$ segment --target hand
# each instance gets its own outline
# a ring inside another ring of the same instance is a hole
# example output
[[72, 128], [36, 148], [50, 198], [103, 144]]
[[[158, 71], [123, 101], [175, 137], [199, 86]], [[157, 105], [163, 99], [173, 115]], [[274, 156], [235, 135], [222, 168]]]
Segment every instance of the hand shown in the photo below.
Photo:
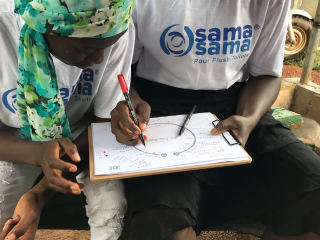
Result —
[[1, 222], [0, 225], [0, 240], [4, 240], [7, 235], [14, 226], [19, 222], [20, 218], [19, 216], [13, 216], [12, 218], [8, 218]]
[[232, 130], [237, 138], [238, 138], [242, 145], [244, 147], [248, 139], [249, 135], [253, 129], [255, 125], [251, 119], [242, 116], [236, 115], [234, 115], [224, 120], [220, 121], [219, 122], [216, 127], [211, 130], [211, 135], [218, 135], [228, 130]]
[[13, 218], [9, 220], [5, 226], [1, 240], [14, 240], [19, 238], [19, 240], [33, 240], [35, 236], [38, 225], [40, 218], [41, 211], [43, 207], [44, 203], [38, 195], [29, 191], [21, 197], [16, 207]]
[[77, 194], [81, 194], [80, 185], [71, 181], [68, 181], [61, 176], [62, 172], [76, 172], [77, 168], [74, 164], [68, 163], [60, 159], [60, 158], [66, 154], [70, 157], [71, 160], [75, 162], [80, 162], [80, 157], [76, 145], [68, 138], [63, 138], [45, 142], [41, 142], [37, 143], [39, 146], [38, 154], [36, 158], [37, 160], [37, 165], [42, 167], [44, 173], [48, 182], [50, 189], [54, 190], [58, 192], [69, 194], [70, 193]]
[[[139, 127], [135, 124], [131, 117], [130, 113], [125, 101], [122, 101], [117, 104], [116, 108], [113, 109], [111, 113], [111, 131], [115, 136], [117, 141], [124, 144], [132, 146], [142, 142], [141, 141], [138, 135], [145, 131], [148, 123], [150, 119], [151, 108], [150, 108], [149, 104], [141, 99], [132, 100], [132, 104], [135, 110], [139, 123]], [[147, 136], [144, 135], [145, 140], [147, 140]]]

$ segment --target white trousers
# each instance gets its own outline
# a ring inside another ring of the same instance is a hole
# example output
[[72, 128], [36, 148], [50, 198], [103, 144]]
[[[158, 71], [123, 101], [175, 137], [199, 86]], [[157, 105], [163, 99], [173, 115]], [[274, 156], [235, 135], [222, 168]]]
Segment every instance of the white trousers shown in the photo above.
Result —
[[[87, 198], [86, 212], [89, 219], [89, 223], [91, 231], [91, 240], [114, 240], [118, 239], [121, 233], [123, 225], [123, 219], [126, 209], [126, 200], [124, 194], [124, 185], [122, 180], [118, 180], [99, 182], [92, 182], [89, 177], [89, 171], [87, 170], [77, 176], [77, 181], [84, 184], [84, 189], [83, 191]], [[30, 190], [34, 182], [41, 172], [41, 168], [35, 167], [25, 164], [0, 161], [0, 222], [7, 218], [12, 217], [16, 205], [23, 194]]]
[[[84, 184], [84, 189], [83, 191], [87, 198], [86, 212], [89, 219], [89, 223], [91, 231], [91, 240], [116, 240], [120, 236], [123, 226], [123, 218], [127, 207], [124, 192], [124, 184], [122, 180], [107, 181], [94, 183], [89, 179], [89, 171], [87, 170], [77, 176], [77, 181]], [[35, 181], [43, 169], [25, 164], [0, 161], [0, 222], [7, 218], [12, 217], [15, 208], [21, 196], [31, 189]], [[92, 116], [88, 113], [89, 117], [82, 120], [72, 126], [72, 132], [75, 140], [86, 128], [92, 121]]]
[[77, 177], [77, 181], [84, 184], [84, 188], [83, 191], [87, 198], [86, 213], [89, 219], [89, 223], [91, 231], [91, 240], [117, 240], [120, 236], [123, 226], [123, 218], [125, 214], [127, 208], [127, 204], [126, 199], [124, 193], [124, 184], [123, 180], [115, 180], [99, 182], [92, 182], [89, 177], [89, 172], [90, 171], [86, 170]]
[[33, 186], [34, 182], [41, 173], [42, 169], [40, 168], [25, 164], [0, 161], [0, 222], [7, 218], [11, 217], [18, 202], [22, 195], [28, 191]]

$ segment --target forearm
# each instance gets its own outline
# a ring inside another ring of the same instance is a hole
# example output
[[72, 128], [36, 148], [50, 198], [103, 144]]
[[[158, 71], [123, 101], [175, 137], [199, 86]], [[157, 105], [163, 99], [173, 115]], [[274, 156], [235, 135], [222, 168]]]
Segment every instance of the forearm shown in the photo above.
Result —
[[257, 124], [260, 119], [269, 109], [275, 101], [279, 93], [281, 84], [281, 79], [276, 77], [268, 76], [261, 76], [255, 77], [251, 76], [247, 82], [241, 92], [239, 97], [238, 102], [236, 113], [237, 114], [251, 119], [252, 124], [252, 128]]
[[40, 182], [33, 187], [33, 188], [28, 192], [36, 195], [39, 201], [39, 205], [40, 203], [43, 207], [49, 199], [53, 196], [54, 196], [56, 192], [53, 190], [51, 190], [45, 177], [43, 178], [42, 178]]
[[24, 163], [29, 164], [36, 166], [38, 166], [36, 153], [40, 152], [39, 151], [40, 146], [38, 142], [35, 142], [21, 139], [15, 136], [4, 130], [0, 129], [0, 157], [1, 161], [16, 162]]

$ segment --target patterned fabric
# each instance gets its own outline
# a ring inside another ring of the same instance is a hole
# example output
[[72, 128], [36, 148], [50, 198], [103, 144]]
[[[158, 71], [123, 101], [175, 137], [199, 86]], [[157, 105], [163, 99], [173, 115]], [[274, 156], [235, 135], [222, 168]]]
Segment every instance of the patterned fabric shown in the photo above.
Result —
[[75, 37], [104, 38], [116, 35], [126, 30], [129, 26], [132, 12], [135, 4], [135, 0], [27, 0], [15, 0], [15, 10], [26, 23], [21, 30], [19, 46], [17, 101], [18, 115], [23, 137], [25, 139], [37, 141], [47, 141], [58, 138], [65, 137], [72, 139], [72, 135], [69, 127], [69, 123], [58, 87], [54, 65], [50, 56], [47, 44], [42, 34], [50, 34], [68, 37]]

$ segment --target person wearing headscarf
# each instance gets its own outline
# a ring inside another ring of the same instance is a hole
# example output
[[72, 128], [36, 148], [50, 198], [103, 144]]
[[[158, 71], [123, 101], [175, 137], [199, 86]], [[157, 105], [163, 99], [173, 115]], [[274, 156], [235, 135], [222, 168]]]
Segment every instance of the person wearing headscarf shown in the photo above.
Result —
[[[105, 237], [95, 239], [115, 239], [121, 231], [122, 225], [121, 221], [125, 210], [125, 199], [123, 193], [123, 185], [122, 181], [105, 182], [97, 187], [89, 179], [87, 170], [78, 177], [79, 184], [66, 180], [70, 174], [70, 180], [87, 168], [88, 162], [87, 126], [93, 121], [106, 121], [110, 116], [110, 112], [123, 97], [115, 75], [123, 73], [130, 82], [130, 65], [134, 41], [134, 26], [130, 24], [131, 16], [135, 4], [135, 0], [95, 0], [83, 1], [67, 0], [35, 1], [17, 0], [14, 7], [12, 1], [0, 0], [0, 42], [4, 43], [4, 57], [0, 61], [0, 92], [2, 101], [0, 105], [0, 169], [2, 173], [0, 177], [0, 221], [11, 216], [20, 197], [29, 190], [42, 170], [45, 176], [27, 196], [37, 193], [51, 197], [55, 191], [66, 193], [80, 194], [84, 184], [84, 192], [87, 196], [87, 215], [94, 234]], [[98, 206], [92, 188], [99, 192], [109, 205]], [[97, 217], [98, 209], [106, 214], [103, 219]], [[20, 215], [22, 225], [25, 219], [32, 219]], [[61, 171], [66, 172], [67, 176], [61, 177]], [[16, 33], [21, 28], [20, 36]], [[106, 226], [110, 228], [103, 232]]]

